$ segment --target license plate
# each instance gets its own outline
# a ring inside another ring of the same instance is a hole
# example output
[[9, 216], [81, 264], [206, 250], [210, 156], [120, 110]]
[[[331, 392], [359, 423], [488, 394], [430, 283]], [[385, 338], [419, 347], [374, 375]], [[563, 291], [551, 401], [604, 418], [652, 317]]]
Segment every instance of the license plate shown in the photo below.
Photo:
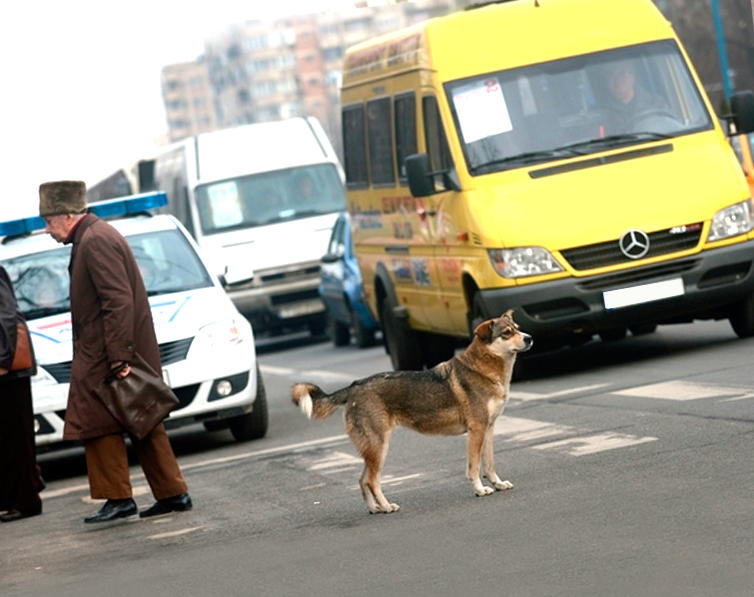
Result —
[[325, 307], [322, 301], [318, 300], [314, 300], [283, 307], [278, 310], [278, 316], [282, 319], [287, 319], [312, 314], [321, 312], [325, 310]]
[[685, 291], [682, 278], [678, 278], [670, 280], [632, 287], [608, 291], [603, 293], [604, 304], [606, 309], [614, 309], [641, 304], [683, 295]]

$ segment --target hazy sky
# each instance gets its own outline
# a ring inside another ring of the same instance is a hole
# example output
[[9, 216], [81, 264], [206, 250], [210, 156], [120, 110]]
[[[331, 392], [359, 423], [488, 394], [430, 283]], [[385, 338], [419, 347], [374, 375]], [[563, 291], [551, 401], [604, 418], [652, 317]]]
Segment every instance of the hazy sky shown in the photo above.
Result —
[[341, 7], [351, 3], [347, 0], [195, 0], [131, 0], [127, 2], [79, 0], [4, 1], [0, 14], [0, 50], [2, 58], [2, 147], [5, 196], [0, 201], [0, 220], [35, 214], [38, 206], [38, 185], [44, 181], [77, 178], [93, 184], [121, 165], [152, 149], [154, 139], [166, 129], [160, 91], [160, 70], [165, 64], [193, 60], [202, 52], [204, 38], [232, 22]]

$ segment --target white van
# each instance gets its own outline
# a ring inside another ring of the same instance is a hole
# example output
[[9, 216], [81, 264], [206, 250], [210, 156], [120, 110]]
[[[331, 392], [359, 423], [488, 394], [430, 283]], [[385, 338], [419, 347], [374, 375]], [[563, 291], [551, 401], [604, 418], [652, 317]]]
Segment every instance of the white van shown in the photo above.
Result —
[[337, 216], [346, 206], [343, 169], [321, 125], [315, 118], [296, 118], [283, 121], [246, 125], [193, 137], [163, 150], [154, 161], [154, 185], [169, 196], [169, 210], [185, 225], [209, 258], [214, 273], [220, 277], [229, 295], [241, 312], [250, 319], [256, 331], [271, 331], [305, 325], [315, 334], [321, 334], [326, 328], [326, 311], [317, 291], [320, 274], [320, 257], [325, 253], [330, 233]]
[[[265, 390], [257, 362], [252, 327], [235, 307], [210, 271], [197, 246], [180, 223], [170, 215], [152, 215], [146, 210], [158, 208], [168, 202], [164, 193], [154, 193], [92, 205], [91, 211], [109, 221], [129, 242], [141, 271], [148, 294], [165, 378], [179, 399], [180, 405], [165, 422], [167, 429], [201, 421], [209, 431], [229, 427], [235, 439], [241, 441], [264, 437], [268, 427], [268, 413]], [[37, 446], [51, 447], [61, 443], [71, 370], [72, 342], [68, 268], [71, 246], [59, 244], [42, 231], [44, 219], [37, 217], [0, 223], [0, 261], [10, 275], [19, 305], [27, 319], [38, 364], [38, 373], [32, 380], [32, 386]]]

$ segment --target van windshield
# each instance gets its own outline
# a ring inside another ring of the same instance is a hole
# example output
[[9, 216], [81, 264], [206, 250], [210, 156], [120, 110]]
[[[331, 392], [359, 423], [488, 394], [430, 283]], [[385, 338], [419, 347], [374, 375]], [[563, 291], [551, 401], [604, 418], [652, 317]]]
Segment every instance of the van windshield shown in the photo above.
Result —
[[713, 128], [713, 123], [677, 45], [673, 40], [665, 40], [476, 76], [447, 83], [445, 88], [470, 174], [478, 175], [580, 156], [615, 148], [680, 136]]
[[[149, 296], [165, 294], [213, 286], [212, 279], [186, 238], [177, 230], [165, 230], [126, 236], [138, 264]], [[71, 249], [69, 245], [49, 250], [3, 259], [3, 263], [10, 276], [19, 306], [27, 320], [70, 312], [70, 296], [68, 267]]]
[[346, 203], [344, 187], [335, 165], [321, 164], [249, 175], [196, 187], [196, 197], [202, 231], [206, 235], [237, 229], [249, 228], [325, 214], [344, 211]]

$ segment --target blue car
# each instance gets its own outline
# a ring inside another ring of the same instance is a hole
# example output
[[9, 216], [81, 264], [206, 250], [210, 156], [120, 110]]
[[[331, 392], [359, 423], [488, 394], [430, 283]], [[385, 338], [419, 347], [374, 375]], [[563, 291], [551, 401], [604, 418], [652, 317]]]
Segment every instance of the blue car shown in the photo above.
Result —
[[326, 306], [331, 325], [334, 346], [349, 345], [352, 333], [357, 345], [361, 348], [375, 345], [375, 334], [380, 324], [374, 319], [365, 303], [362, 280], [352, 241], [349, 213], [342, 213], [338, 217], [332, 230], [327, 252], [322, 258], [321, 277], [319, 293]]

